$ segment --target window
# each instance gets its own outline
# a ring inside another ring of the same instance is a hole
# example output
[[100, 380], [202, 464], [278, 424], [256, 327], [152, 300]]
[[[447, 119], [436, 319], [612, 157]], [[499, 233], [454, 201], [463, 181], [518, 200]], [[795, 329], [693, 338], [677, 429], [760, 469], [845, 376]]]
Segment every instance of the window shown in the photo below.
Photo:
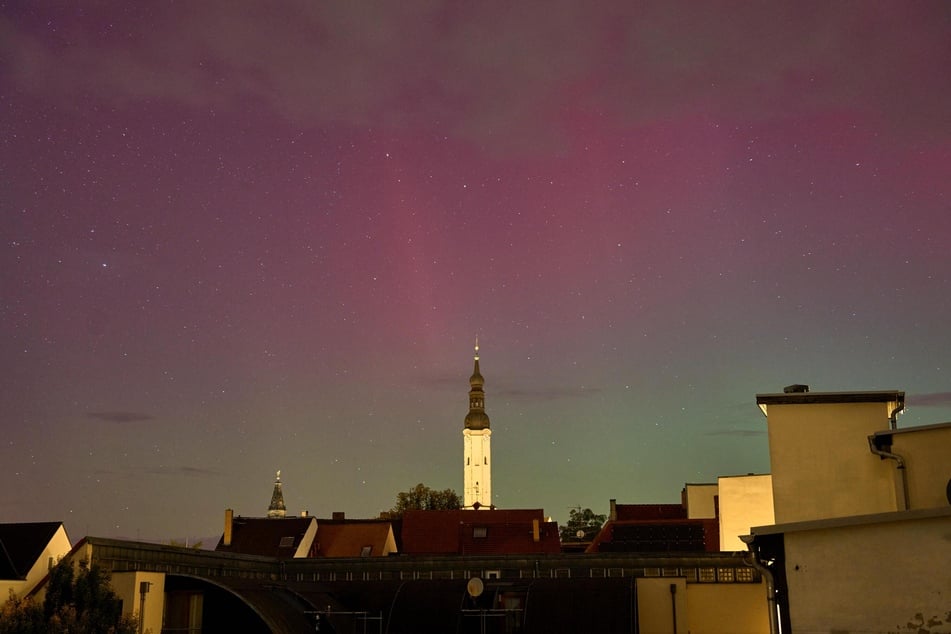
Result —
[[736, 581], [739, 582], [750, 583], [754, 581], [754, 572], [752, 568], [735, 568]]
[[719, 568], [717, 572], [717, 577], [720, 582], [735, 582], [734, 572], [734, 568]]
[[699, 568], [699, 581], [702, 583], [711, 583], [716, 582], [716, 568]]
[[487, 537], [487, 527], [482, 526], [478, 527], [473, 527], [473, 538], [482, 539]]
[[364, 545], [361, 549], [360, 557], [370, 557], [372, 552], [372, 545]]
[[280, 548], [290, 548], [294, 546], [295, 537], [291, 536], [285, 536], [281, 538], [279, 545]]

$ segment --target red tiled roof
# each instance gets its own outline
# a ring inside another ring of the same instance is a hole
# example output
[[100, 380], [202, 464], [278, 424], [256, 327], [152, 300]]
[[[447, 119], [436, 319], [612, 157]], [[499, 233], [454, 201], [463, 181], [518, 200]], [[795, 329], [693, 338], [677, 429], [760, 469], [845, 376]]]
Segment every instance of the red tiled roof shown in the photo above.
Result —
[[[388, 538], [391, 532], [390, 521], [344, 520], [318, 520], [318, 526], [315, 551], [317, 557], [345, 557], [382, 556], [387, 554], [386, 549]], [[367, 546], [372, 547], [368, 555], [363, 555], [363, 549]]]
[[[402, 553], [407, 554], [424, 555], [443, 554], [506, 554], [560, 552], [560, 546], [557, 524], [545, 521], [543, 509], [495, 510], [410, 511], [404, 512], [402, 526]], [[535, 520], [539, 526], [539, 541], [534, 541], [533, 530]]]

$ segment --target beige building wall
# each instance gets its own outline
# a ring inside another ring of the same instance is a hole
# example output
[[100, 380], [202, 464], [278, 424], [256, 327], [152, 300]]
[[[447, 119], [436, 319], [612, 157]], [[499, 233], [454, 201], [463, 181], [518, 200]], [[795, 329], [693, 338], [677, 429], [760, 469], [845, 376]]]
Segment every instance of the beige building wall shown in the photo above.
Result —
[[[638, 622], [638, 632], [644, 634], [769, 634], [769, 629], [764, 585], [751, 583], [687, 583], [682, 577], [661, 577], [657, 578], [637, 578], [636, 583]], [[672, 585], [676, 591], [671, 592]]]
[[689, 519], [702, 519], [715, 518], [717, 514], [717, 504], [716, 500], [718, 493], [718, 485], [715, 483], [697, 483], [693, 484], [687, 483], [684, 488], [684, 501]]
[[720, 551], [747, 551], [747, 546], [739, 537], [751, 534], [751, 527], [769, 525], [775, 523], [773, 505], [772, 478], [770, 474], [723, 477], [718, 478]]
[[680, 631], [692, 634], [769, 634], [765, 584], [761, 583], [711, 584], [695, 583], [687, 585], [687, 595], [688, 629]]
[[[686, 634], [688, 630], [687, 597], [687, 584], [683, 577], [668, 577], [666, 578], [636, 578], [636, 585], [638, 620], [638, 633], [643, 634]], [[671, 585], [675, 590], [672, 594]]]
[[9, 597], [10, 590], [14, 591], [18, 598], [22, 598], [31, 592], [47, 575], [51, 567], [59, 562], [72, 549], [64, 526], [60, 525], [31, 568], [24, 580], [0, 580], [0, 604], [5, 603]]
[[[164, 585], [165, 573], [131, 572], [116, 572], [111, 574], [111, 586], [123, 604], [123, 614], [132, 616], [139, 623], [144, 614], [141, 631], [153, 634], [160, 634], [162, 630], [164, 613]], [[145, 595], [144, 606], [142, 600], [141, 583], [149, 583], [148, 591]]]
[[[924, 509], [942, 507], [949, 505], [946, 492], [951, 472], [951, 423], [935, 425], [910, 428], [905, 430], [899, 429], [892, 435], [893, 443], [890, 451], [902, 457], [905, 463], [908, 509]], [[893, 473], [897, 471], [895, 461], [886, 460]]]
[[940, 509], [884, 514], [870, 517], [810, 523], [802, 527], [777, 527], [786, 534], [784, 538], [791, 625], [793, 632], [860, 632], [867, 633], [904, 632], [951, 632], [951, 516], [951, 506]]
[[304, 535], [300, 541], [297, 549], [294, 554], [294, 558], [298, 558], [307, 557], [317, 535], [318, 525], [316, 518], [311, 518], [311, 522], [308, 525]]
[[[840, 395], [807, 393], [792, 395], [775, 395], [781, 398], [807, 397], [800, 402], [763, 404], [759, 395], [756, 400], [767, 413], [773, 494], [776, 523], [783, 523], [877, 513], [897, 510], [892, 464], [887, 464], [869, 450], [868, 436], [889, 426], [889, 416], [897, 405], [897, 401], [854, 402], [855, 393], [841, 394], [842, 402], [830, 402]], [[817, 396], [826, 402], [812, 402]]]

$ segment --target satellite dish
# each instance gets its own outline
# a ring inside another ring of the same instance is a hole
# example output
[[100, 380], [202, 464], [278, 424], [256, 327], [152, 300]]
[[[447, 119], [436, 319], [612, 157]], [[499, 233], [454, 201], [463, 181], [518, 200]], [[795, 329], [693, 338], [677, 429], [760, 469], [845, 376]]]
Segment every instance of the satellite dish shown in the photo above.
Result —
[[576, 533], [576, 537], [579, 539], [583, 539], [585, 536], [585, 531], [581, 529], [579, 529]]
[[470, 596], [474, 598], [478, 597], [483, 593], [484, 589], [484, 585], [481, 579], [477, 577], [473, 577], [468, 581], [467, 586], [467, 591]]

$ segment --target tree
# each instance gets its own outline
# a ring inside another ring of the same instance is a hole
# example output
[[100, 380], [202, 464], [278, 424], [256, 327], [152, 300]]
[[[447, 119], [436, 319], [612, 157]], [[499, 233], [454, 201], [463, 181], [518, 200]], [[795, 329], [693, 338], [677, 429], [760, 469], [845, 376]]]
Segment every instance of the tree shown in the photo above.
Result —
[[595, 514], [590, 508], [582, 509], [578, 507], [570, 509], [569, 519], [566, 525], [560, 527], [560, 537], [562, 542], [592, 541], [598, 533], [606, 520], [607, 516], [603, 514]]
[[122, 616], [122, 603], [109, 586], [109, 575], [96, 565], [86, 568], [80, 568], [78, 575], [70, 564], [61, 562], [51, 570], [47, 584], [46, 597], [42, 606], [36, 605], [31, 598], [19, 599], [13, 594], [0, 611], [0, 634], [31, 634], [35, 632], [54, 634], [135, 634], [138, 626], [133, 618]]
[[398, 493], [395, 506], [389, 511], [381, 513], [381, 517], [392, 519], [400, 518], [406, 510], [453, 510], [461, 508], [462, 501], [459, 495], [452, 489], [436, 490], [419, 483], [408, 491]]

